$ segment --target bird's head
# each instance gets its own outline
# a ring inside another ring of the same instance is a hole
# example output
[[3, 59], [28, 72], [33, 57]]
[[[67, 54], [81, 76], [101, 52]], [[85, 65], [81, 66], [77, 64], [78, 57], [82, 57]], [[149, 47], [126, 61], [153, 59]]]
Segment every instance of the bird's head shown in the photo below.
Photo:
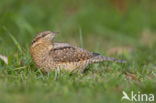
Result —
[[36, 43], [51, 43], [53, 39], [56, 35], [57, 34], [59, 33], [57, 32], [43, 31], [45, 32], [41, 32], [37, 34], [33, 40], [31, 45], [35, 44]]

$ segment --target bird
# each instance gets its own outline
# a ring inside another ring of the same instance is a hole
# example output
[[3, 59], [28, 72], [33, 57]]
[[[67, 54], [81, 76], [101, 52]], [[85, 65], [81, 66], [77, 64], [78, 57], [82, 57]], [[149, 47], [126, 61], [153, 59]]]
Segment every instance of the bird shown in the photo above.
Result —
[[36, 66], [37, 68], [42, 69], [40, 70], [44, 72], [48, 72], [51, 70], [56, 70], [61, 71], [59, 70], [76, 71], [84, 71], [85, 68], [90, 64], [102, 62], [107, 61], [112, 61], [120, 63], [125, 63], [125, 61], [123, 60], [117, 59], [110, 57], [103, 56], [98, 53], [93, 52], [89, 52], [89, 51], [79, 47], [71, 45], [67, 43], [58, 42], [54, 42], [53, 40], [58, 33], [59, 35], [59, 32], [44, 31], [39, 33], [38, 33], [31, 42], [29, 50], [32, 60]]

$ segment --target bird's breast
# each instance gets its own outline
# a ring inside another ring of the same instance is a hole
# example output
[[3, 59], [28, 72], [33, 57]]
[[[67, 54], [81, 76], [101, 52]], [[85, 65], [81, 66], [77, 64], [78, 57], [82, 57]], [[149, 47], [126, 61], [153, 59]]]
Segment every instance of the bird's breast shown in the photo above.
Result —
[[51, 45], [40, 44], [42, 45], [38, 45], [34, 47], [30, 48], [30, 53], [33, 61], [36, 65], [40, 67], [40, 66], [47, 65], [49, 64], [46, 64], [46, 61], [50, 61], [47, 59], [51, 58], [47, 56], [49, 56], [50, 49], [52, 49], [52, 45], [50, 46]]

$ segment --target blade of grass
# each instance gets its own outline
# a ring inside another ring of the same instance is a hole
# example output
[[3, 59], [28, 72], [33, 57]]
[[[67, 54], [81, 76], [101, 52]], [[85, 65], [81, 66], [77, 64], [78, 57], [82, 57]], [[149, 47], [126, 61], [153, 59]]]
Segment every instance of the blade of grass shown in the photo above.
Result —
[[23, 51], [19, 43], [16, 39], [12, 34], [13, 33], [10, 33], [8, 29], [4, 26], [3, 27], [3, 28], [7, 33], [12, 40], [13, 42], [16, 46], [21, 54], [23, 54]]
[[54, 80], [57, 80], [58, 74], [58, 72], [56, 68], [54, 76]]
[[83, 48], [83, 41], [82, 30], [83, 29], [79, 28], [80, 38], [80, 47]]
[[24, 69], [26, 69], [26, 66], [22, 66], [24, 67], [20, 67], [12, 69], [8, 69], [8, 71], [14, 71]]

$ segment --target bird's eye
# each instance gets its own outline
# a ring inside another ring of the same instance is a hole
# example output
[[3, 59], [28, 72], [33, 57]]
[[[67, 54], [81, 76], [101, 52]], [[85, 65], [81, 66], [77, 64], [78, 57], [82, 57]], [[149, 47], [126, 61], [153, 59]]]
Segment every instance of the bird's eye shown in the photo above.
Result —
[[44, 34], [41, 36], [44, 37], [46, 35]]
[[44, 37], [48, 34], [44, 34], [40, 37]]

